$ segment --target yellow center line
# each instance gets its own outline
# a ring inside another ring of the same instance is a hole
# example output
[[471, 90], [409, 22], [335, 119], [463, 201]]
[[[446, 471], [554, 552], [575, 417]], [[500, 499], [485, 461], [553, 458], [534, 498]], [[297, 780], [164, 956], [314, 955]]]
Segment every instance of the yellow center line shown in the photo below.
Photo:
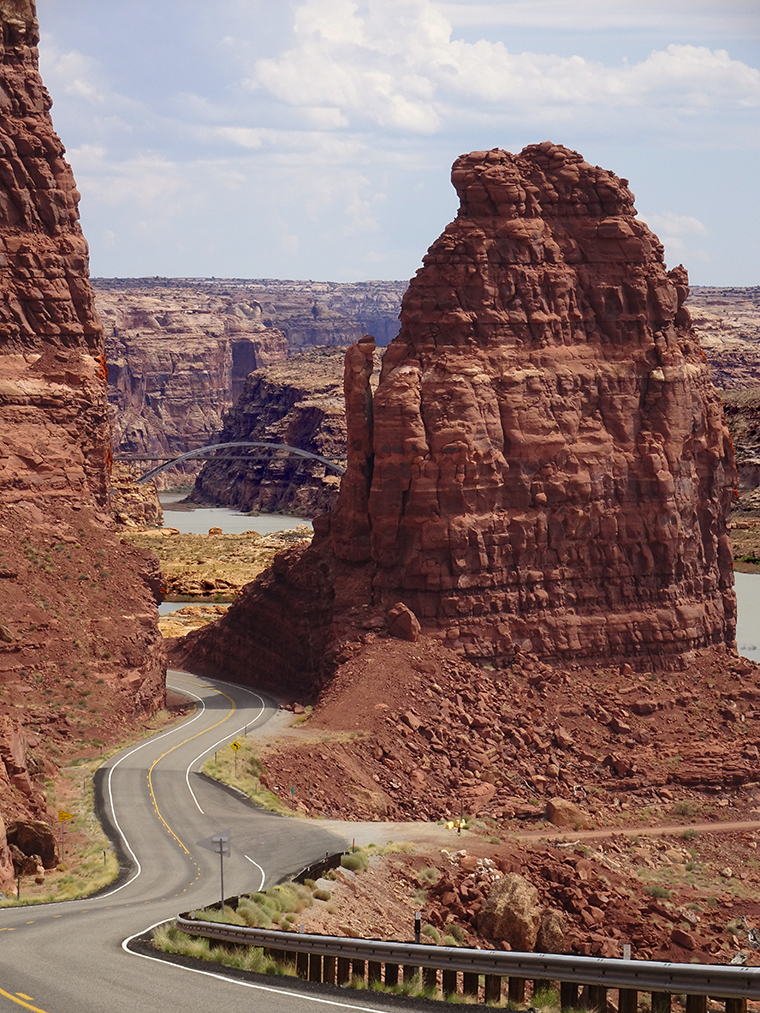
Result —
[[152, 775], [154, 769], [158, 763], [176, 749], [212, 730], [228, 720], [236, 709], [236, 703], [225, 693], [215, 690], [230, 702], [231, 707], [227, 714], [214, 724], [176, 744], [159, 756], [150, 767], [147, 776], [150, 794], [156, 813], [170, 835], [175, 839], [182, 850], [189, 856], [190, 852], [174, 832], [164, 818], [159, 809], [153, 788]]
[[0, 995], [7, 997], [9, 999], [15, 1003], [37, 1013], [47, 1013], [47, 1011], [42, 1010], [39, 1008], [30, 1004], [31, 1003], [22, 1000], [31, 998], [20, 993], [14, 995], [5, 991], [0, 987]]

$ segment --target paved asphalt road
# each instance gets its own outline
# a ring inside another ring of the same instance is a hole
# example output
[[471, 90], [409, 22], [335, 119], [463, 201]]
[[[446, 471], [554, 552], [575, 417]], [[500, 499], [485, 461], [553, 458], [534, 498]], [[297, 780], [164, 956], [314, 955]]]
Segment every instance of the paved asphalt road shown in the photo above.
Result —
[[28, 1009], [52, 1013], [158, 1013], [217, 1010], [227, 1013], [256, 1010], [274, 1013], [314, 1013], [325, 1008], [368, 1010], [389, 1009], [393, 1001], [375, 994], [365, 1003], [358, 992], [315, 994], [313, 989], [291, 979], [248, 984], [172, 965], [127, 951], [123, 941], [179, 913], [220, 899], [219, 857], [196, 843], [220, 831], [232, 831], [232, 856], [223, 863], [225, 896], [261, 888], [346, 845], [346, 840], [310, 822], [264, 813], [228, 791], [204, 780], [197, 773], [210, 752], [267, 721], [275, 711], [271, 701], [246, 688], [170, 671], [167, 683], [199, 701], [196, 713], [181, 724], [115, 756], [105, 764], [104, 792], [107, 817], [120, 833], [133, 867], [127, 880], [98, 899], [0, 910], [0, 1011]]

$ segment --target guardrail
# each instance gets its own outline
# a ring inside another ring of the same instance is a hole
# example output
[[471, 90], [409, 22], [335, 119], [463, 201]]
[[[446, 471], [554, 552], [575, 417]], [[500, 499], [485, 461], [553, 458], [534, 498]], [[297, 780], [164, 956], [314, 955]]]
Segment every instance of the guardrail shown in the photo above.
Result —
[[[689, 964], [473, 949], [318, 935], [228, 925], [196, 919], [185, 913], [177, 916], [177, 927], [185, 933], [234, 944], [263, 947], [281, 960], [285, 954], [295, 954], [298, 975], [313, 981], [343, 985], [355, 977], [397, 986], [401, 967], [405, 983], [422, 973], [425, 986], [438, 988], [438, 970], [442, 971], [441, 987], [445, 997], [459, 992], [458, 973], [463, 975], [461, 992], [467, 996], [482, 997], [485, 1002], [499, 1001], [502, 994], [502, 979], [507, 978], [509, 1000], [524, 1002], [526, 981], [534, 981], [534, 992], [551, 982], [559, 982], [562, 1010], [579, 1007], [579, 986], [588, 986], [587, 1008], [605, 1009], [607, 989], [619, 989], [618, 1013], [636, 1013], [638, 992], [652, 993], [651, 1013], [668, 1013], [672, 995], [686, 995], [686, 1013], [705, 1013], [708, 996], [726, 1003], [726, 1013], [746, 1013], [747, 999], [760, 999], [760, 968], [719, 965]], [[480, 975], [485, 975], [484, 987], [480, 989]]]

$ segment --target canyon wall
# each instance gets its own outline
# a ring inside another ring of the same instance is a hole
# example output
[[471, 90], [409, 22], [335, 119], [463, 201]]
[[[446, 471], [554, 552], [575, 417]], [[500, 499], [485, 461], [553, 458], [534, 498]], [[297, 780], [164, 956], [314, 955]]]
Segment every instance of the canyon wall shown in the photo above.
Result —
[[[174, 279], [96, 279], [96, 303], [105, 328], [115, 451], [120, 454], [179, 454], [213, 442], [222, 428], [224, 413], [237, 401], [249, 373], [284, 360], [288, 354], [306, 351], [315, 346], [346, 346], [370, 330], [384, 344], [397, 333], [400, 301], [405, 285], [392, 282], [371, 282], [346, 285], [311, 282]], [[195, 476], [198, 462], [184, 465], [185, 476]], [[178, 481], [176, 473], [159, 479], [163, 485]]]
[[[226, 417], [219, 442], [262, 441], [289, 445], [314, 453], [345, 466], [346, 452], [346, 423], [343, 387], [343, 365], [346, 349], [339, 347], [323, 347], [304, 352], [251, 374], [237, 403]], [[340, 482], [339, 475], [319, 462], [285, 454], [257, 452], [248, 460], [213, 460], [205, 462], [196, 481], [193, 497], [202, 502], [231, 506], [244, 511], [281, 512], [311, 517], [329, 510], [336, 504]], [[219, 451], [220, 455], [234, 453], [239, 455], [243, 451]]]
[[[461, 202], [458, 216], [431, 247], [403, 300], [401, 331], [385, 352], [378, 390], [370, 396], [372, 340], [355, 343], [346, 357], [348, 464], [336, 509], [315, 524], [315, 544], [305, 552], [291, 552], [217, 626], [187, 637], [178, 652], [199, 671], [228, 656], [243, 679], [239, 657], [245, 643], [265, 679], [319, 686], [356, 631], [381, 628], [400, 602], [426, 635], [439, 637], [470, 658], [501, 662], [519, 649], [553, 660], [596, 665], [601, 660], [664, 669], [685, 664], [694, 648], [734, 645], [735, 611], [728, 515], [736, 484], [735, 461], [721, 406], [685, 307], [689, 284], [683, 267], [666, 271], [661, 243], [637, 217], [627, 181], [585, 162], [579, 154], [546, 142], [514, 155], [498, 150], [461, 156], [451, 174]], [[308, 571], [319, 574], [322, 610], [331, 613], [306, 635], [283, 604]], [[328, 664], [309, 668], [305, 640]], [[287, 659], [292, 647], [302, 672]]]
[[[43, 782], [56, 770], [50, 747], [63, 759], [87, 736], [97, 735], [105, 724], [128, 722], [157, 708], [164, 700], [164, 662], [153, 592], [160, 580], [154, 562], [145, 554], [122, 546], [112, 532], [109, 509], [110, 434], [103, 335], [88, 278], [88, 249], [78, 221], [78, 191], [50, 117], [51, 101], [37, 70], [38, 25], [32, 0], [0, 0], [0, 107], [0, 292], [0, 507], [0, 605], [0, 822], [47, 818]], [[4, 835], [0, 832], [0, 891], [13, 879]], [[71, 710], [81, 693], [91, 694], [90, 708]]]

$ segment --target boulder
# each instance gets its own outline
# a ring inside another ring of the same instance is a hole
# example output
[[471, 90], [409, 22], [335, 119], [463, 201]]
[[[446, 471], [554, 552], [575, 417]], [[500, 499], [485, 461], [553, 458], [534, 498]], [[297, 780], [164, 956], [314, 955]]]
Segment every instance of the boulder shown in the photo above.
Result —
[[557, 797], [547, 801], [546, 808], [546, 818], [554, 825], [560, 828], [579, 829], [586, 825], [586, 817], [575, 804], [565, 799]]
[[535, 946], [536, 952], [551, 953], [561, 953], [565, 952], [566, 923], [563, 913], [557, 909], [547, 908], [542, 912]]
[[28, 858], [37, 857], [45, 869], [52, 869], [60, 862], [55, 834], [49, 825], [39, 820], [10, 822], [7, 826], [6, 833], [8, 844], [20, 853]]
[[537, 889], [527, 880], [517, 873], [509, 873], [492, 884], [477, 919], [478, 932], [497, 943], [508, 942], [512, 950], [527, 952], [534, 950], [541, 920]]
[[415, 642], [419, 639], [421, 627], [416, 615], [404, 603], [398, 603], [387, 613], [387, 620], [389, 632], [398, 639]]

